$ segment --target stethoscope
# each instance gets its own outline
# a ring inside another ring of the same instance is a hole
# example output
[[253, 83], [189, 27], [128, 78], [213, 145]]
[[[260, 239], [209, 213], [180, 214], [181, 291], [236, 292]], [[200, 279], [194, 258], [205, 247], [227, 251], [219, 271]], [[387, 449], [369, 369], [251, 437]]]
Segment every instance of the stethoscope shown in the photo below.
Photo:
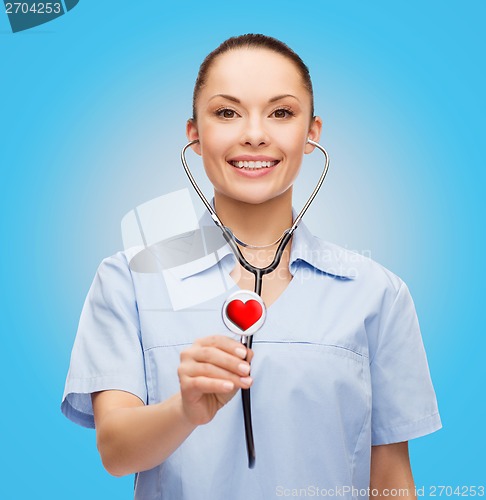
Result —
[[[281, 260], [284, 250], [307, 210], [317, 194], [327, 174], [329, 166], [329, 157], [327, 151], [317, 142], [307, 139], [307, 143], [311, 144], [321, 151], [325, 157], [325, 165], [322, 173], [312, 193], [289, 229], [285, 230], [280, 240], [272, 263], [264, 268], [259, 268], [252, 265], [246, 260], [237, 244], [247, 246], [236, 237], [230, 228], [224, 226], [217, 214], [202, 192], [189, 169], [185, 156], [186, 150], [199, 141], [195, 140], [190, 142], [183, 147], [181, 154], [181, 160], [185, 171], [192, 185], [209, 212], [213, 221], [219, 228], [242, 267], [252, 273], [255, 277], [254, 292], [243, 291], [237, 292], [227, 299], [223, 307], [223, 321], [230, 330], [241, 335], [241, 343], [251, 349], [253, 335], [263, 322], [265, 314], [265, 306], [261, 298], [262, 282], [263, 276], [272, 272], [277, 268]], [[245, 434], [249, 468], [253, 468], [255, 463], [255, 451], [251, 418], [250, 389], [241, 389], [245, 429]], [[252, 303], [252, 313], [260, 314], [260, 319], [250, 326], [244, 325], [230, 316], [235, 309], [234, 305], [239, 305], [238, 295]]]

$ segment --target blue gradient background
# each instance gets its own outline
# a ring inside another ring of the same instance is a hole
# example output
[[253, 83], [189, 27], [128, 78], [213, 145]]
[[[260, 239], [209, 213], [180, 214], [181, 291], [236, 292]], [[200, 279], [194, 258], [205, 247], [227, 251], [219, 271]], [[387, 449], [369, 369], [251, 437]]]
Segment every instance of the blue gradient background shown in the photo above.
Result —
[[[185, 121], [191, 112], [191, 94], [198, 67], [205, 55], [227, 37], [247, 32], [262, 32], [282, 39], [298, 52], [310, 67], [316, 93], [316, 109], [325, 122], [322, 142], [331, 154], [331, 171], [324, 187], [305, 219], [310, 228], [321, 237], [369, 255], [402, 277], [409, 285], [417, 307], [444, 429], [409, 443], [416, 486], [486, 484], [484, 449], [485, 379], [485, 293], [483, 281], [485, 148], [484, 53], [485, 2], [412, 1], [226, 2], [81, 2], [74, 10], [52, 22], [22, 33], [11, 34], [6, 14], [0, 12], [1, 162], [1, 274], [2, 484], [2, 498], [96, 499], [132, 497], [132, 477], [114, 478], [104, 471], [97, 453], [94, 432], [75, 426], [61, 415], [59, 407], [80, 311], [99, 262], [121, 248], [120, 219], [131, 208], [156, 196], [187, 185], [179, 161], [179, 150], [185, 142]], [[296, 190], [296, 207], [301, 205], [319, 174], [320, 158], [307, 157]], [[202, 182], [207, 194], [211, 185]]]

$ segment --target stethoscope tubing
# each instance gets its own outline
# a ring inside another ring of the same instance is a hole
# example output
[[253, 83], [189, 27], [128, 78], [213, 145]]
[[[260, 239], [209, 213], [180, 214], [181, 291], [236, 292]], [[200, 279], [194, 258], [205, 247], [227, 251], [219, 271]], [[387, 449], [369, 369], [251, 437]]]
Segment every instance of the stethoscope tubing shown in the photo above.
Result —
[[[317, 142], [307, 139], [308, 143], [314, 146], [324, 154], [325, 158], [325, 165], [320, 177], [314, 189], [290, 228], [285, 231], [283, 236], [279, 243], [273, 260], [271, 264], [263, 268], [259, 268], [252, 265], [247, 261], [237, 244], [231, 229], [224, 225], [198, 185], [191, 172], [187, 163], [185, 156], [187, 149], [200, 141], [194, 140], [184, 146], [181, 153], [181, 160], [185, 171], [192, 185], [210, 214], [214, 222], [220, 229], [224, 237], [243, 268], [254, 274], [255, 278], [254, 292], [261, 296], [263, 276], [275, 270], [279, 264], [286, 246], [290, 240], [293, 233], [302, 219], [305, 213], [314, 199], [325, 179], [329, 168], [329, 156], [326, 150]], [[256, 458], [253, 435], [251, 415], [250, 389], [241, 389], [245, 429], [245, 434], [249, 468], [254, 468]], [[241, 343], [251, 349], [253, 336], [242, 336]]]

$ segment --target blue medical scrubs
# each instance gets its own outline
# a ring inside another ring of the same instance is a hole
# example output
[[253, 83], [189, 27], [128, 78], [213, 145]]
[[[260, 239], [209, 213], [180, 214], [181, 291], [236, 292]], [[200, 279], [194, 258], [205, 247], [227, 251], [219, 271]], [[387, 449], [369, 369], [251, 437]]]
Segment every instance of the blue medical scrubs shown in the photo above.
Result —
[[[254, 382], [251, 390], [256, 467], [248, 470], [241, 402], [238, 393], [208, 424], [198, 427], [163, 464], [135, 476], [135, 499], [205, 500], [266, 500], [299, 492], [301, 496], [339, 496], [343, 498], [365, 498], [365, 490], [369, 487], [371, 446], [406, 441], [441, 429], [441, 423], [413, 301], [405, 282], [374, 261], [317, 238], [301, 223], [293, 235], [289, 268], [293, 278], [281, 296], [268, 309], [266, 322], [254, 338], [252, 372]], [[120, 252], [102, 261], [97, 271], [82, 312], [62, 402], [62, 413], [81, 426], [94, 427], [91, 392], [114, 389], [130, 392], [147, 404], [159, 403], [179, 391], [177, 371], [180, 353], [199, 337], [215, 334], [231, 335], [221, 320], [221, 307], [226, 297], [239, 289], [229, 274], [237, 263], [227, 243], [203, 257], [159, 272], [136, 271], [129, 251]], [[201, 229], [215, 226], [207, 213], [200, 220]]]

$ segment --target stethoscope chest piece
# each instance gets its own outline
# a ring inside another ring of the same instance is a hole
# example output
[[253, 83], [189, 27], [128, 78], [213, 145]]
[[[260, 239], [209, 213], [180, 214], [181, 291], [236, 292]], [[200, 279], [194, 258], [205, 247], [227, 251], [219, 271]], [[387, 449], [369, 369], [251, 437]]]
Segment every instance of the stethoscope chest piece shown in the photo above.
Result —
[[247, 337], [252, 335], [261, 328], [264, 323], [266, 316], [266, 307], [261, 297], [255, 292], [244, 290], [239, 290], [228, 297], [222, 307], [222, 318], [225, 325], [231, 332], [241, 335], [243, 337]]

